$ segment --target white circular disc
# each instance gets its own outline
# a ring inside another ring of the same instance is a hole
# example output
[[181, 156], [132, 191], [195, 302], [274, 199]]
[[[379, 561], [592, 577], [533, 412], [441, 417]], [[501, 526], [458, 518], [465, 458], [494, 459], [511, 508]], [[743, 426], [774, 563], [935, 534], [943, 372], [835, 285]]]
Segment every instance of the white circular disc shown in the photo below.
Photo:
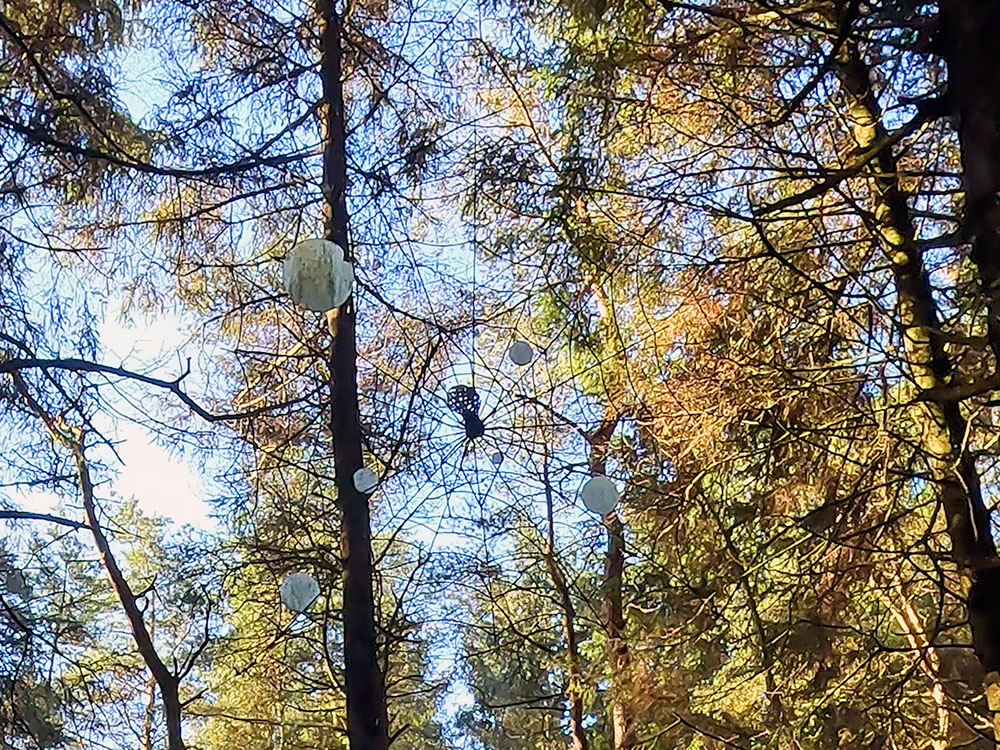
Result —
[[504, 459], [504, 455], [498, 451], [491, 454], [490, 457], [491, 462], [496, 466], [500, 466]]
[[355, 472], [353, 476], [354, 487], [361, 493], [366, 494], [370, 493], [374, 490], [378, 483], [378, 476], [372, 470], [367, 467], [362, 467]]
[[283, 280], [286, 291], [296, 304], [310, 310], [321, 312], [336, 308], [343, 304], [350, 295], [353, 288], [354, 274], [352, 265], [344, 260], [344, 250], [333, 242], [323, 239], [312, 239], [300, 243], [291, 249], [285, 259], [283, 270]]
[[510, 347], [508, 351], [508, 356], [514, 364], [521, 366], [527, 365], [532, 361], [534, 354], [533, 349], [529, 343], [521, 340], [516, 340]]
[[619, 495], [615, 485], [607, 476], [599, 475], [591, 478], [584, 484], [581, 490], [581, 496], [585, 506], [590, 510], [603, 516], [613, 510], [618, 503]]
[[312, 576], [307, 573], [297, 572], [287, 576], [282, 583], [279, 590], [281, 601], [290, 609], [297, 612], [305, 612], [319, 595], [320, 591], [318, 584]]

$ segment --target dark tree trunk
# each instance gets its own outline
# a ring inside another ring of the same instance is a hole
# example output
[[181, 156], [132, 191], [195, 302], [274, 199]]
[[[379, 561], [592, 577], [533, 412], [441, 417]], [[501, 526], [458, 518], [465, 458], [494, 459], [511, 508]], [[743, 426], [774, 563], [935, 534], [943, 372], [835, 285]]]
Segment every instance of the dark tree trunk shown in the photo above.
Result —
[[963, 167], [963, 184], [966, 200], [963, 234], [971, 243], [971, 256], [978, 269], [982, 288], [988, 309], [989, 342], [995, 358], [1000, 364], [1000, 89], [1000, 56], [997, 51], [1000, 28], [1000, 3], [984, 0], [942, 0], [939, 25], [939, 47], [946, 60], [948, 73], [948, 96], [951, 109], [957, 120]]
[[[622, 584], [625, 561], [624, 538], [624, 528], [617, 510], [613, 509], [601, 519], [608, 533], [608, 546], [605, 558], [605, 567], [602, 585], [609, 646], [608, 660], [614, 691], [612, 710], [612, 750], [631, 750], [635, 745], [634, 717], [630, 697], [631, 654], [624, 634], [626, 623], [624, 615]], [[609, 441], [619, 421], [616, 417], [604, 421], [600, 427], [589, 436], [591, 474], [606, 474], [606, 461]]]
[[569, 586], [558, 564], [555, 551], [555, 530], [552, 486], [550, 481], [548, 455], [544, 456], [543, 474], [547, 516], [547, 525], [545, 555], [545, 562], [554, 587], [558, 593], [562, 614], [563, 633], [567, 644], [568, 662], [567, 666], [568, 680], [566, 694], [570, 709], [570, 734], [574, 750], [590, 750], [584, 723], [584, 707], [579, 649], [576, 633], [576, 616]]
[[169, 750], [185, 750], [182, 733], [182, 708], [179, 696], [179, 680], [166, 666], [157, 653], [134, 594], [126, 580], [111, 550], [110, 545], [99, 524], [93, 497], [93, 487], [82, 445], [78, 442], [66, 441], [74, 456], [80, 480], [81, 492], [85, 515], [103, 564], [127, 617], [135, 643], [152, 677], [159, 688], [163, 705]]
[[[1000, 35], [1000, 4], [992, 0], [941, 0], [938, 46], [947, 63], [949, 104], [957, 122], [961, 151], [965, 197], [964, 236], [971, 244], [971, 257], [977, 269], [988, 316], [988, 336], [996, 367], [1000, 370], [1000, 92], [1000, 57], [997, 46]], [[974, 578], [969, 595], [969, 615], [976, 650], [987, 672], [1000, 672], [1000, 577], [989, 515], [984, 507], [974, 506], [977, 531], [967, 563], [972, 566]]]
[[[343, 622], [348, 736], [352, 750], [386, 750], [389, 744], [388, 723], [383, 677], [378, 665], [373, 587], [370, 521], [368, 497], [355, 489], [352, 476], [363, 464], [362, 442], [357, 393], [355, 310], [352, 296], [340, 309], [327, 313], [332, 341], [330, 353], [331, 425], [334, 446], [337, 495], [342, 518], [341, 547], [343, 559]], [[321, 15], [323, 20], [321, 73], [325, 106], [324, 131], [323, 191], [327, 206], [326, 237], [344, 249], [345, 260], [353, 261], [348, 235], [345, 109], [342, 85], [342, 31], [341, 20], [331, 0], [321, 0]]]
[[52, 417], [30, 393], [26, 384], [17, 371], [13, 372], [14, 385], [30, 408], [45, 424], [52, 438], [65, 446], [72, 455], [77, 473], [86, 523], [79, 526], [90, 528], [101, 561], [128, 621], [135, 644], [155, 684], [160, 690], [167, 732], [167, 750], [185, 750], [182, 731], [182, 706], [179, 696], [179, 677], [168, 669], [158, 654], [136, 598], [115, 558], [108, 539], [99, 523], [94, 496], [94, 488], [85, 451], [82, 431], [58, 425]]

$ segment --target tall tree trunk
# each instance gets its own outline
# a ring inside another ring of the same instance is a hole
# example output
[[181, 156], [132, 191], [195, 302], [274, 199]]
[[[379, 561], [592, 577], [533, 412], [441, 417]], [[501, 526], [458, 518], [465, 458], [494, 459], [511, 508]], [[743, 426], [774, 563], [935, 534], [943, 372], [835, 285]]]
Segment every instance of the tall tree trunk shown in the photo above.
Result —
[[54, 440], [64, 445], [73, 458], [77, 473], [86, 523], [92, 534], [100, 559], [128, 621], [134, 642], [150, 674], [160, 691], [164, 712], [169, 750], [185, 750], [182, 733], [182, 707], [179, 697], [179, 677], [171, 672], [158, 655], [136, 598], [116, 560], [98, 519], [91, 477], [81, 430], [56, 421], [31, 394], [21, 376], [16, 371], [12, 374], [15, 386], [31, 409], [43, 422]]
[[85, 514], [103, 564], [127, 617], [137, 647], [160, 691], [164, 712], [169, 750], [184, 750], [185, 746], [182, 736], [182, 709], [179, 697], [179, 682], [176, 676], [170, 672], [157, 653], [134, 594], [126, 580], [111, 550], [110, 545], [99, 524], [93, 494], [93, 487], [82, 445], [78, 440], [66, 441], [73, 453], [79, 475]]
[[[327, 313], [332, 340], [330, 354], [331, 426], [335, 458], [335, 479], [342, 520], [341, 549], [343, 560], [343, 616], [347, 723], [351, 750], [386, 750], [389, 744], [387, 707], [383, 679], [377, 657], [370, 521], [368, 497], [357, 490], [353, 482], [354, 473], [363, 465], [362, 440], [358, 407], [354, 300], [352, 296], [341, 308]], [[323, 119], [324, 137], [323, 179], [322, 187], [327, 209], [326, 237], [343, 248], [345, 260], [354, 261], [348, 235], [345, 107], [342, 80], [342, 23], [332, 0], [321, 0], [320, 13], [323, 19], [321, 72], [325, 110]]]
[[[965, 209], [963, 236], [971, 242], [971, 257], [977, 269], [987, 309], [988, 336], [996, 370], [1000, 373], [1000, 94], [1000, 56], [997, 52], [997, 41], [1000, 37], [1000, 3], [983, 0], [942, 0], [940, 4], [939, 47], [947, 63], [949, 104], [957, 120], [963, 170]], [[969, 594], [969, 613], [976, 649], [988, 674], [1000, 672], [1000, 574], [987, 514], [984, 508], [980, 543], [968, 561], [976, 573]], [[992, 674], [993, 690], [997, 691], [997, 674]]]
[[[1000, 586], [996, 552], [975, 459], [966, 446], [967, 424], [956, 398], [946, 393], [954, 372], [945, 350], [937, 306], [933, 297], [905, 196], [898, 187], [896, 158], [889, 147], [881, 150], [869, 168], [876, 195], [874, 217], [869, 223], [892, 266], [898, 300], [899, 319], [908, 366], [923, 400], [924, 452], [939, 489], [955, 563], [969, 572], [972, 579], [968, 606], [973, 639], [978, 654], [987, 672], [1000, 668]], [[884, 134], [879, 106], [870, 84], [870, 74], [855, 46], [846, 44], [837, 65], [838, 77], [851, 100], [848, 112], [860, 152], [870, 148]], [[1000, 177], [1000, 161], [996, 166]]]
[[963, 236], [971, 242], [971, 257], [977, 267], [982, 289], [987, 305], [989, 342], [996, 361], [1000, 367], [1000, 95], [1000, 55], [996, 54], [1000, 30], [1000, 4], [986, 0], [940, 0], [939, 47], [946, 60], [948, 73], [948, 100], [957, 121], [963, 169], [963, 185], [966, 197]]
[[583, 724], [584, 711], [579, 651], [576, 634], [575, 612], [568, 584], [556, 560], [555, 545], [553, 496], [549, 473], [548, 453], [543, 458], [543, 476], [546, 502], [547, 520], [547, 528], [545, 554], [546, 565], [554, 587], [558, 593], [562, 612], [563, 633], [567, 643], [568, 661], [568, 684], [566, 692], [570, 707], [570, 732], [574, 750], [588, 750], [589, 746], [585, 728]]
[[[613, 687], [612, 712], [612, 746], [614, 750], [630, 750], [635, 746], [634, 716], [630, 706], [630, 671], [631, 656], [624, 632], [626, 624], [623, 607], [622, 582], [624, 567], [624, 528], [616, 510], [612, 510], [601, 519], [608, 534], [608, 543], [602, 587], [609, 645], [608, 657]], [[617, 417], [603, 421], [602, 425], [589, 436], [590, 454], [590, 468], [593, 475], [606, 474], [606, 460], [609, 441], [618, 423]]]
[[603, 581], [609, 643], [609, 661], [612, 671], [615, 690], [612, 709], [613, 745], [614, 750], [630, 750], [635, 744], [633, 713], [629, 705], [631, 688], [630, 671], [631, 658], [628, 644], [624, 637], [625, 621], [623, 610], [622, 581], [624, 566], [624, 550], [623, 525], [616, 511], [612, 510], [602, 519], [608, 534], [608, 547], [605, 564], [605, 572]]

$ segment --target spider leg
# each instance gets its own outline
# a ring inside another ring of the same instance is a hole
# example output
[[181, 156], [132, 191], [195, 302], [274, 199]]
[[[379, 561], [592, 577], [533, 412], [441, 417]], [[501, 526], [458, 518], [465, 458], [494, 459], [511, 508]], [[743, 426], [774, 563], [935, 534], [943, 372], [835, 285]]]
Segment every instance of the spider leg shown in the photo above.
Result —
[[[464, 449], [462, 455], [463, 462], [465, 457], [471, 454], [475, 446], [475, 442], [474, 438], [470, 437], [465, 440], [465, 444]], [[461, 461], [460, 463], [460, 469], [461, 467]]]

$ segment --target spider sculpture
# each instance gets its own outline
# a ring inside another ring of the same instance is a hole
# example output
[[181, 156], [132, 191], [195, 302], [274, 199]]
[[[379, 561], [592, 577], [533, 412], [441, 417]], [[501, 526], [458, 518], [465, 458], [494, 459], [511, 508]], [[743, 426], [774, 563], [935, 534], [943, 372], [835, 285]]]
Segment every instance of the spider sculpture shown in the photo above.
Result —
[[450, 410], [462, 418], [467, 439], [471, 441], [484, 435], [485, 431], [485, 426], [478, 414], [481, 402], [479, 394], [474, 387], [463, 385], [457, 385], [448, 390], [446, 402]]

